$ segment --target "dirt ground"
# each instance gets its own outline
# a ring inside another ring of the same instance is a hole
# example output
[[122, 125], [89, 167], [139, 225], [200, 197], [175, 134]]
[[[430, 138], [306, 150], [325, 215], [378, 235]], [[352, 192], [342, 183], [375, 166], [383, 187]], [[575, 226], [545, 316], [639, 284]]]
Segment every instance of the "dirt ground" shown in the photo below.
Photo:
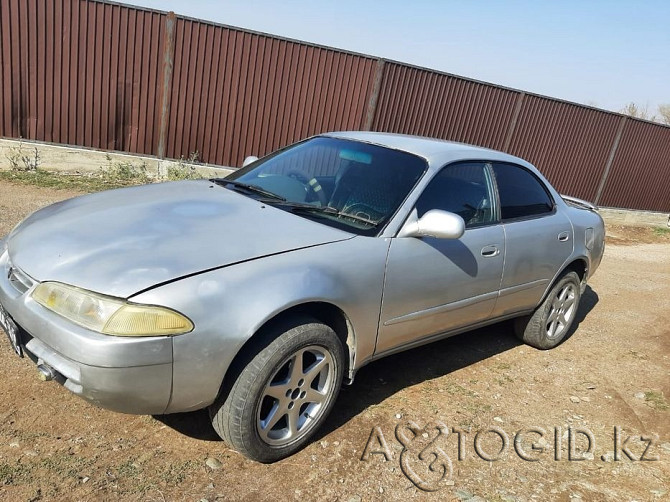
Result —
[[[318, 500], [346, 501], [412, 499], [493, 501], [669, 500], [670, 489], [670, 235], [648, 229], [611, 227], [603, 262], [582, 299], [576, 331], [565, 343], [550, 351], [541, 351], [519, 344], [507, 324], [495, 325], [375, 362], [360, 371], [353, 385], [342, 390], [334, 411], [316, 440], [297, 455], [272, 465], [257, 464], [230, 450], [216, 437], [204, 412], [159, 417], [123, 415], [95, 408], [53, 382], [39, 382], [34, 364], [13, 354], [3, 334], [0, 339], [0, 500]], [[77, 193], [0, 183], [0, 236], [34, 209]], [[416, 436], [406, 426], [410, 421], [418, 425]], [[594, 441], [589, 451], [587, 435]]]

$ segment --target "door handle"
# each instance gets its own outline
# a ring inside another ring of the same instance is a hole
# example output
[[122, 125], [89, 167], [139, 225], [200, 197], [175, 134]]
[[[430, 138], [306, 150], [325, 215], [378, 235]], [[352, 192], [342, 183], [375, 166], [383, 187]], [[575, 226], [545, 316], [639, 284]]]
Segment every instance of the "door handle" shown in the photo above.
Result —
[[558, 234], [558, 240], [562, 242], [565, 242], [569, 240], [569, 232], [567, 231], [565, 231]]
[[497, 256], [500, 252], [499, 248], [497, 246], [493, 245], [488, 245], [490, 246], [485, 246], [481, 251], [481, 255], [485, 257], [493, 257]]

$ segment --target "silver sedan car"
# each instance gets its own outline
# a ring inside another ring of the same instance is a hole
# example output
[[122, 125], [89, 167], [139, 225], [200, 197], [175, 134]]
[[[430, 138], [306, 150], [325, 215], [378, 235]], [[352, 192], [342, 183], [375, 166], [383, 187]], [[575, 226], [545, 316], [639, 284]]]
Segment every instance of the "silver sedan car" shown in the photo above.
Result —
[[147, 185], [83, 196], [49, 206], [32, 214], [0, 242], [0, 322], [17, 353], [33, 359], [43, 380], [56, 380], [72, 392], [101, 407], [133, 414], [164, 414], [209, 408], [214, 428], [228, 444], [250, 458], [267, 463], [286, 457], [306, 444], [334, 405], [342, 382], [351, 383], [360, 367], [381, 357], [491, 323], [513, 318], [518, 337], [540, 350], [554, 347], [568, 335], [588, 279], [596, 271], [604, 251], [604, 222], [589, 203], [560, 196], [534, 166], [519, 158], [492, 150], [427, 138], [364, 132], [342, 132], [316, 136], [256, 160], [226, 178]]

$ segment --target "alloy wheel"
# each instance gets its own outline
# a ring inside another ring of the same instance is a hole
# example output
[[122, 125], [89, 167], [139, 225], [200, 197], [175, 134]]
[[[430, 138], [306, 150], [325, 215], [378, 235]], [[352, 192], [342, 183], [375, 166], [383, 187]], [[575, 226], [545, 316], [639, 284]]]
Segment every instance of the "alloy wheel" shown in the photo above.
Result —
[[273, 446], [281, 446], [291, 443], [306, 434], [318, 420], [333, 395], [332, 389], [334, 384], [335, 374], [332, 355], [324, 347], [313, 345], [299, 350], [287, 358], [266, 384], [258, 407], [257, 424], [257, 431], [261, 439], [266, 443]]

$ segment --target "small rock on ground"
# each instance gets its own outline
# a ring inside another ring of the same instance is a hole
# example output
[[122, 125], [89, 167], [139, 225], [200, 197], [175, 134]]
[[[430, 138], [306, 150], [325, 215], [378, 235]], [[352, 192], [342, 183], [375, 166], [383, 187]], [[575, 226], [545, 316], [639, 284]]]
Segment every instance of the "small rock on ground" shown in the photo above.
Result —
[[207, 466], [214, 470], [220, 469], [222, 467], [222, 463], [217, 459], [213, 458], [207, 458], [205, 462]]

